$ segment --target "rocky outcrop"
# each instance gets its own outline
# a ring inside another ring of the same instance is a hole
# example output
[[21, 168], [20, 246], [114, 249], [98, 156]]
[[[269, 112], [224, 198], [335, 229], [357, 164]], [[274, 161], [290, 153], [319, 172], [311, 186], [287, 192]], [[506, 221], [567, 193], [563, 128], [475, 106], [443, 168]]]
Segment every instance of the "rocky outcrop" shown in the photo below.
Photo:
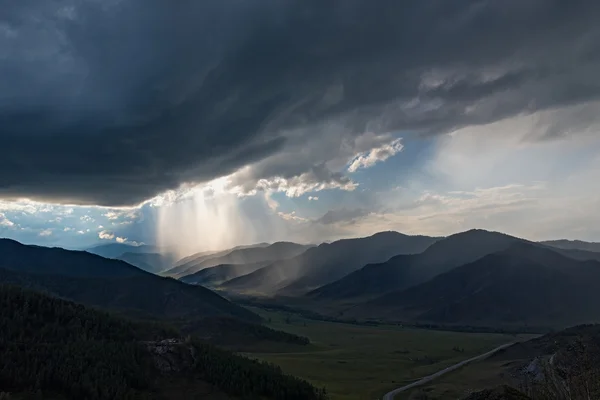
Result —
[[156, 341], [144, 342], [148, 351], [152, 355], [154, 364], [157, 369], [164, 373], [182, 372], [191, 369], [194, 365], [196, 360], [195, 353], [195, 349], [184, 341], [179, 339], [164, 339], [166, 340]]
[[521, 392], [511, 387], [503, 385], [493, 389], [487, 389], [479, 392], [473, 393], [464, 400], [531, 400], [531, 398], [525, 395]]

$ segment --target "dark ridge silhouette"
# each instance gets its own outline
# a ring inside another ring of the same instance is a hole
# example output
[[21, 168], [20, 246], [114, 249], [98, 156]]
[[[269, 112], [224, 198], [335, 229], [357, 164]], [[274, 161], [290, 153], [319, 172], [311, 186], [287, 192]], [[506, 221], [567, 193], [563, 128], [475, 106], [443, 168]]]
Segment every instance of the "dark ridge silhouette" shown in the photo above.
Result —
[[173, 318], [192, 316], [199, 318], [205, 316], [230, 316], [258, 322], [260, 317], [245, 309], [232, 303], [213, 292], [201, 286], [191, 286], [169, 278], [163, 278], [141, 270], [122, 261], [105, 258], [85, 252], [25, 245], [12, 240], [0, 239], [0, 283], [10, 283], [33, 288], [90, 305], [153, 316]]
[[321, 299], [340, 300], [362, 299], [375, 297], [390, 291], [406, 288], [426, 281], [441, 273], [448, 271], [459, 266], [476, 260], [488, 254], [508, 248], [512, 244], [523, 240], [505, 234], [480, 230], [469, 230], [440, 240], [431, 245], [423, 253], [412, 255], [398, 255], [384, 262], [368, 265], [337, 281], [311, 292], [308, 296]]

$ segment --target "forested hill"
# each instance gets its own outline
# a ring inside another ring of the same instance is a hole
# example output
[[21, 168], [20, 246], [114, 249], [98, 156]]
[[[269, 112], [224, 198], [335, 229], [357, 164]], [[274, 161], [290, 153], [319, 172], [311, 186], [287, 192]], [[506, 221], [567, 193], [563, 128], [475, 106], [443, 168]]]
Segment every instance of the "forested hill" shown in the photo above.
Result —
[[[168, 399], [173, 397], [168, 385], [162, 386], [166, 379], [177, 379], [178, 394], [185, 392], [185, 386], [202, 382], [219, 390], [215, 393], [226, 395], [215, 398], [227, 398], [302, 399], [324, 399], [326, 395], [306, 382], [283, 374], [279, 368], [239, 356], [193, 339], [181, 340], [174, 329], [155, 324], [133, 322], [102, 312], [88, 309], [81, 305], [12, 286], [0, 285], [0, 389], [18, 398], [39, 398], [92, 399]], [[180, 399], [193, 398], [177, 394]]]

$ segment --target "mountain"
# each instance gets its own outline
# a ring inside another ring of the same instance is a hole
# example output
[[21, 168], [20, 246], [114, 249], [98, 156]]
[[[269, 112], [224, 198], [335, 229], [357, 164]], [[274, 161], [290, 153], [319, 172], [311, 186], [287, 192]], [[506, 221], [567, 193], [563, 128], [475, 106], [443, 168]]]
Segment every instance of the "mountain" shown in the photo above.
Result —
[[580, 250], [594, 252], [600, 252], [600, 243], [588, 242], [576, 240], [566, 240], [558, 240], [546, 241], [540, 242], [541, 244], [552, 247], [567, 250]]
[[339, 280], [311, 292], [308, 296], [323, 300], [339, 300], [352, 301], [377, 297], [387, 292], [407, 288], [426, 281], [439, 274], [443, 273], [461, 265], [474, 261], [488, 254], [503, 250], [516, 243], [524, 240], [500, 233], [481, 230], [471, 230], [446, 237], [429, 246], [423, 253], [411, 255], [398, 255], [384, 262], [369, 264]]
[[536, 244], [522, 242], [513, 244], [507, 249], [487, 255], [480, 259], [439, 275], [429, 281], [410, 288], [389, 293], [371, 301], [353, 307], [344, 313], [356, 317], [377, 318], [449, 324], [494, 326], [501, 325], [525, 325], [562, 327], [583, 322], [600, 321], [600, 263], [596, 261], [578, 261]]
[[225, 264], [250, 264], [268, 261], [272, 262], [285, 259], [290, 258], [302, 253], [313, 246], [309, 245], [303, 245], [290, 242], [277, 242], [267, 246], [263, 246], [237, 249], [225, 254], [215, 254], [190, 261], [178, 267], [175, 274], [172, 270], [166, 272], [171, 276], [177, 278], [192, 274], [203, 269]]
[[134, 322], [71, 302], [18, 288], [0, 285], [0, 327], [3, 337], [0, 341], [0, 381], [2, 385], [1, 398], [30, 399], [150, 399], [157, 400], [176, 399], [189, 400], [201, 398], [216, 399], [254, 398], [267, 399], [314, 400], [325, 399], [324, 393], [304, 381], [285, 374], [278, 367], [265, 363], [260, 363], [201, 342], [193, 337], [183, 338], [177, 330], [154, 323]]
[[85, 252], [25, 245], [12, 240], [0, 239], [0, 283], [10, 283], [52, 293], [58, 296], [94, 306], [150, 316], [171, 318], [221, 316], [235, 317], [251, 321], [259, 321], [259, 317], [246, 309], [232, 303], [213, 292], [200, 286], [191, 286], [170, 278], [162, 278], [139, 269], [120, 260], [109, 259]]
[[[259, 243], [252, 245], [242, 245], [223, 250], [213, 251], [207, 251], [201, 252], [185, 257], [174, 263], [173, 267], [163, 272], [164, 276], [180, 277], [186, 275], [185, 271], [194, 264], [200, 263], [210, 258], [215, 258], [224, 256], [234, 251], [239, 250], [253, 248], [265, 247], [269, 246], [269, 243]], [[186, 274], [194, 273], [190, 271]]]
[[146, 271], [151, 272], [156, 274], [161, 272], [170, 267], [174, 261], [174, 257], [168, 254], [152, 253], [143, 253], [127, 252], [117, 257], [117, 258], [137, 267]]
[[227, 281], [243, 275], [245, 275], [255, 271], [271, 263], [267, 261], [268, 262], [263, 262], [243, 264], [225, 264], [203, 269], [195, 273], [181, 277], [179, 280], [188, 284], [201, 285], [211, 287], [216, 287]]
[[106, 258], [117, 258], [125, 253], [160, 253], [160, 249], [156, 246], [144, 245], [134, 246], [134, 245], [119, 243], [111, 243], [88, 248], [84, 250], [88, 252], [94, 254], [99, 255]]
[[382, 232], [365, 238], [347, 239], [336, 241], [329, 244], [325, 243], [310, 249], [296, 257], [276, 262], [249, 274], [231, 280], [222, 285], [223, 289], [241, 292], [253, 292], [269, 294], [277, 293], [282, 294], [301, 294], [311, 289], [332, 282], [361, 267], [368, 263], [384, 261], [397, 254], [420, 253], [439, 239], [423, 236], [409, 236], [394, 232]]
[[52, 248], [30, 245], [25, 245], [10, 239], [0, 239], [0, 268], [22, 272], [92, 278], [104, 277], [119, 278], [145, 276], [145, 272], [123, 261], [109, 259], [83, 251], [75, 251], [58, 248]]

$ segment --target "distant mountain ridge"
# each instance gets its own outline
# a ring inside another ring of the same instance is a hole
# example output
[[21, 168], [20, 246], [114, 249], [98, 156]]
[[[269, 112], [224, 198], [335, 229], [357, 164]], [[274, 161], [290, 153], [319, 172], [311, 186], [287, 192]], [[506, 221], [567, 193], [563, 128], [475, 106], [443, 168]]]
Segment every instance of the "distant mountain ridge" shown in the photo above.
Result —
[[438, 240], [438, 238], [404, 235], [397, 232], [381, 232], [370, 237], [351, 239], [345, 239], [314, 247], [293, 258], [273, 263], [252, 273], [236, 278], [224, 283], [222, 287], [227, 290], [238, 291], [251, 291], [267, 294], [293, 294], [304, 293], [314, 287], [318, 287], [338, 279], [370, 262], [384, 261], [395, 255], [405, 253], [420, 253]]
[[562, 240], [557, 240], [543, 241], [539, 243], [549, 246], [566, 250], [581, 250], [595, 252], [600, 252], [600, 243], [580, 241], [581, 240], [572, 240], [560, 239]]
[[173, 255], [156, 253], [142, 253], [128, 252], [122, 254], [117, 258], [144, 270], [156, 274], [160, 273], [171, 266], [175, 258]]
[[219, 250], [209, 250], [196, 253], [185, 257], [177, 261], [173, 266], [179, 266], [195, 261], [199, 261], [207, 256], [211, 256], [215, 257], [227, 254], [235, 250], [259, 247], [265, 247], [271, 244], [270, 243], [262, 242], [258, 243], [249, 245], [240, 245], [230, 248], [223, 249]]
[[108, 243], [84, 249], [86, 251], [93, 254], [99, 255], [106, 258], [117, 258], [125, 253], [161, 253], [161, 249], [159, 247], [150, 245], [141, 245], [137, 246], [129, 244], [121, 243]]
[[271, 263], [263, 261], [263, 262], [240, 264], [223, 264], [203, 269], [195, 273], [181, 277], [179, 280], [188, 284], [201, 285], [209, 287], [216, 287], [227, 281], [253, 272]]
[[175, 258], [173, 254], [156, 246], [146, 245], [142, 245], [136, 246], [128, 244], [116, 243], [101, 245], [85, 249], [87, 252], [111, 259], [119, 259], [124, 261], [146, 271], [154, 273], [158, 273], [170, 267], [175, 260]]
[[251, 264], [263, 262], [273, 262], [293, 257], [304, 252], [314, 246], [310, 245], [305, 245], [289, 242], [276, 242], [266, 246], [250, 247], [233, 250], [225, 254], [218, 253], [197, 258], [184, 264], [165, 272], [166, 275], [178, 278], [193, 274], [203, 269], [225, 264]]

